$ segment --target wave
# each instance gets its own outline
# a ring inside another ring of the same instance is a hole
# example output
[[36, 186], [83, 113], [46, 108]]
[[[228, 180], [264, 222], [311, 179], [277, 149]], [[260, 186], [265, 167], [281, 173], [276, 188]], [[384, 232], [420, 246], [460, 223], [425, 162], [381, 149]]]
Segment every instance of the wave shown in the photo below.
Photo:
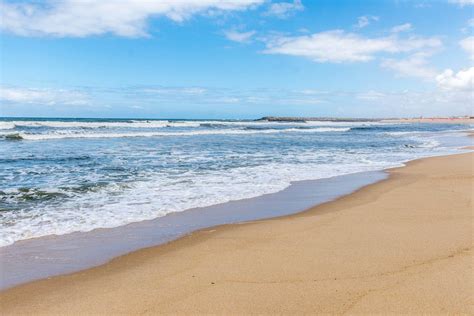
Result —
[[57, 133], [59, 132], [48, 134], [32, 134], [21, 132], [6, 134], [0, 134], [0, 138], [3, 138], [7, 140], [48, 140], [74, 138], [116, 138], [139, 137], [158, 137], [181, 136], [212, 135], [216, 135], [265, 134], [283, 133], [292, 132], [318, 133], [323, 132], [346, 132], [350, 130], [350, 128], [316, 128], [310, 129], [290, 128], [288, 129], [270, 129], [254, 130], [236, 129], [214, 130], [200, 130], [181, 132], [141, 132], [119, 133]]
[[0, 130], [13, 129], [15, 128], [15, 124], [12, 122], [0, 122]]
[[359, 126], [363, 127], [377, 125], [380, 123], [372, 122], [331, 122], [327, 121], [287, 122], [250, 121], [214, 121], [210, 120], [202, 121], [181, 121], [159, 120], [140, 120], [118, 121], [26, 121], [18, 120], [16, 121], [0, 122], [0, 130], [19, 128], [32, 128], [43, 127], [63, 129], [64, 128], [98, 129], [107, 128], [154, 128], [177, 127], [186, 127], [193, 128], [202, 127], [212, 128], [225, 127], [242, 127], [246, 126], [255, 127], [267, 127], [271, 126], [286, 127], [295, 127], [302, 126], [306, 127], [335, 126], [341, 127], [352, 126]]
[[31, 157], [5, 158], [0, 158], [0, 164], [12, 163], [23, 162], [47, 162], [60, 163], [62, 162], [81, 161], [91, 160], [91, 157], [86, 155], [81, 155], [81, 156], [59, 157], [39, 157], [35, 156]]
[[[116, 151], [110, 151], [105, 141], [98, 147], [106, 149], [96, 155], [87, 151], [64, 150], [65, 154], [74, 156], [66, 157], [49, 153], [45, 156], [38, 157], [26, 152], [14, 152], [0, 159], [0, 163], [14, 163], [21, 160], [36, 159], [37, 163], [24, 162], [17, 166], [21, 176], [20, 182], [12, 182], [0, 190], [0, 210], [4, 219], [0, 232], [0, 247], [24, 239], [54, 234], [58, 235], [79, 231], [87, 231], [97, 228], [112, 227], [163, 216], [169, 213], [277, 192], [289, 186], [292, 181], [318, 179], [356, 172], [376, 170], [397, 166], [408, 160], [453, 151], [434, 142], [439, 133], [411, 139], [412, 135], [387, 140], [373, 136], [379, 134], [360, 135], [350, 132], [352, 127], [316, 126], [309, 128], [296, 127], [255, 130], [236, 127], [169, 131], [140, 131], [121, 133], [105, 130], [54, 130], [44, 134], [12, 131], [0, 131], [0, 137], [10, 135], [11, 139], [31, 139], [35, 140], [73, 138], [180, 136], [228, 134], [232, 135], [294, 133], [298, 138], [304, 133], [311, 138], [318, 133], [322, 135], [338, 135], [337, 140], [327, 136], [327, 142], [336, 141], [331, 147], [324, 144], [319, 148], [320, 139], [306, 145], [289, 140], [290, 147], [274, 148], [275, 144], [263, 138], [244, 151], [225, 150], [218, 152], [209, 148], [198, 147], [183, 151], [180, 147], [164, 154], [157, 147], [157, 156], [147, 154], [153, 145], [142, 146], [146, 153], [138, 151], [132, 156], [133, 147], [125, 148], [117, 146]], [[346, 146], [356, 136], [370, 141], [368, 146]], [[179, 145], [192, 143], [196, 138], [174, 140]], [[13, 143], [7, 147], [28, 150], [31, 146], [25, 142], [26, 146], [17, 146]], [[84, 169], [82, 162], [90, 162], [95, 164]], [[46, 144], [38, 143], [32, 147], [40, 148]], [[155, 165], [148, 165], [151, 161], [160, 161]], [[77, 160], [79, 162], [70, 164], [67, 160]], [[23, 168], [24, 164], [33, 168]]]
[[65, 194], [57, 190], [51, 191], [44, 190], [33, 188], [19, 188], [21, 189], [0, 191], [0, 202], [6, 202], [13, 199], [20, 202], [29, 201], [44, 201], [66, 196]]
[[88, 129], [111, 128], [154, 128], [177, 127], [215, 127], [238, 126], [267, 126], [274, 125], [283, 126], [308, 125], [315, 125], [313, 124], [308, 124], [304, 122], [286, 123], [243, 121], [179, 121], [157, 120], [131, 120], [129, 121], [104, 122], [64, 121], [22, 121], [0, 122], [0, 129], [13, 129], [16, 127], [38, 127], [61, 128], [83, 128]]
[[[72, 192], [60, 190], [29, 189], [0, 192], [0, 199], [16, 199], [33, 202], [46, 200], [57, 203], [39, 205], [27, 212], [17, 212], [9, 209], [3, 214], [11, 220], [11, 225], [4, 225], [0, 231], [0, 247], [7, 245], [19, 240], [48, 235], [60, 235], [78, 231], [89, 231], [96, 228], [115, 227], [133, 222], [153, 219], [171, 213], [199, 207], [204, 207], [230, 201], [256, 197], [265, 194], [277, 192], [287, 187], [294, 181], [326, 178], [338, 175], [379, 169], [398, 165], [381, 161], [371, 164], [357, 162], [346, 164], [337, 168], [327, 168], [327, 165], [315, 164], [270, 163], [265, 165], [240, 167], [219, 172], [212, 172], [205, 174], [193, 174], [179, 181], [171, 177], [166, 179], [161, 175], [150, 173], [145, 181], [128, 182], [127, 186], [117, 187], [116, 183], [105, 185], [98, 189], [84, 191], [79, 194]], [[66, 194], [66, 200], [61, 194]]]
[[22, 135], [19, 133], [7, 133], [5, 134], [1, 134], [0, 137], [6, 139], [6, 140], [10, 140], [14, 141], [16, 140], [20, 140], [24, 139], [23, 135]]
[[152, 121], [135, 121], [113, 122], [90, 122], [46, 121], [14, 121], [10, 122], [0, 122], [0, 129], [11, 129], [17, 127], [39, 127], [62, 128], [88, 128], [92, 129], [103, 128], [153, 128], [176, 127], [199, 127], [200, 123], [198, 122], [192, 122]]

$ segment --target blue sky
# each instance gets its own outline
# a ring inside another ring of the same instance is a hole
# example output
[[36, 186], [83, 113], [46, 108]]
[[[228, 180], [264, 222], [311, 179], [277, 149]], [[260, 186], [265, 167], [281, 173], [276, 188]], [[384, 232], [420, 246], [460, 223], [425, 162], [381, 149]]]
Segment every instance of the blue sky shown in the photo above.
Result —
[[190, 0], [163, 1], [155, 0], [94, 0], [29, 1], [0, 1], [1, 27], [0, 116], [163, 118], [254, 118], [266, 115], [371, 117], [387, 117], [473, 114], [474, 0], [405, 1], [400, 0], [368, 1]]

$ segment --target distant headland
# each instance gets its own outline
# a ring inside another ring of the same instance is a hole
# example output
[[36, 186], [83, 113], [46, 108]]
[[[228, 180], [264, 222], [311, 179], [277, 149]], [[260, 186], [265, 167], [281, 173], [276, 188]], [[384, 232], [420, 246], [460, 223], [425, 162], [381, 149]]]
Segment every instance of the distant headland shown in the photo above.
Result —
[[474, 116], [463, 116], [441, 117], [425, 117], [403, 118], [386, 118], [382, 119], [366, 118], [347, 118], [325, 117], [284, 117], [270, 116], [266, 116], [256, 120], [257, 121], [282, 122], [300, 122], [317, 121], [340, 122], [378, 122], [411, 123], [443, 123], [466, 124], [474, 124]]

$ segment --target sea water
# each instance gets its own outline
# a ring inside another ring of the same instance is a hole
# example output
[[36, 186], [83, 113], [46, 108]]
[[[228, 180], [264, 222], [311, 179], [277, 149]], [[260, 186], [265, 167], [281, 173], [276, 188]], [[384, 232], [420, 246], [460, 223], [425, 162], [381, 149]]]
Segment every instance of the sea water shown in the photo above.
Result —
[[158, 218], [170, 213], [268, 194], [283, 190], [295, 181], [321, 179], [360, 172], [380, 170], [401, 165], [407, 161], [418, 158], [453, 153], [466, 142], [452, 140], [461, 137], [470, 126], [447, 124], [403, 124], [372, 122], [281, 122], [247, 121], [69, 119], [19, 119], [0, 119], [0, 246], [10, 245], [17, 241], [37, 237], [89, 231], [98, 228], [108, 228]]

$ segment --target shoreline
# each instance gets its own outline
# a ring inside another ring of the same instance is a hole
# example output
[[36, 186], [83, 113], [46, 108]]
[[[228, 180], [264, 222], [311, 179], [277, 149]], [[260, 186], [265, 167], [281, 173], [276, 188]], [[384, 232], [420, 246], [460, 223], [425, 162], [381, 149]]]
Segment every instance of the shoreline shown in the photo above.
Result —
[[199, 207], [169, 214], [154, 219], [135, 222], [111, 228], [100, 228], [84, 232], [75, 232], [63, 235], [49, 235], [19, 241], [11, 245], [0, 248], [0, 256], [2, 260], [2, 276], [0, 284], [0, 291], [26, 283], [51, 277], [77, 272], [105, 264], [115, 258], [146, 248], [159, 246], [200, 230], [219, 226], [280, 217], [298, 213], [349, 194], [363, 187], [385, 179], [387, 175], [385, 169], [378, 171], [366, 171], [314, 180], [296, 181], [281, 191], [261, 195], [257, 197], [232, 201], [205, 207]]
[[455, 117], [451, 118], [447, 117], [434, 117], [432, 118], [410, 118], [388, 119], [383, 119], [379, 122], [392, 123], [416, 123], [437, 124], [463, 124], [470, 125], [474, 124], [474, 117]]
[[[236, 301], [232, 300], [230, 310], [225, 310], [223, 305], [216, 305], [215, 298], [226, 294], [237, 294], [243, 299], [248, 301], [251, 298], [244, 293], [251, 293], [247, 290], [242, 292], [240, 288], [254, 288], [250, 284], [261, 284], [271, 292], [261, 296], [265, 297], [264, 303], [261, 307], [267, 307], [266, 312], [272, 312], [272, 309], [271, 305], [265, 304], [271, 301], [275, 304], [278, 300], [283, 298], [278, 294], [273, 292], [272, 287], [280, 288], [281, 287], [285, 288], [292, 293], [293, 290], [303, 296], [307, 295], [295, 289], [292, 282], [282, 282], [281, 278], [296, 273], [301, 277], [306, 275], [309, 279], [316, 276], [308, 276], [322, 271], [318, 270], [316, 271], [299, 268], [287, 264], [280, 266], [271, 265], [264, 270], [258, 269], [260, 274], [253, 274], [257, 271], [246, 270], [240, 265], [236, 265], [231, 261], [227, 261], [229, 256], [235, 260], [242, 261], [243, 266], [249, 268], [249, 263], [255, 263], [259, 266], [267, 261], [265, 256], [262, 257], [258, 252], [252, 251], [253, 262], [249, 262], [246, 256], [238, 255], [241, 243], [248, 244], [242, 249], [246, 249], [267, 240], [274, 246], [278, 248], [278, 245], [285, 246], [279, 243], [275, 243], [279, 237], [274, 235], [275, 231], [286, 231], [285, 227], [289, 227], [299, 225], [295, 230], [295, 234], [301, 234], [301, 227], [313, 231], [315, 227], [307, 226], [310, 224], [304, 219], [311, 219], [312, 224], [317, 226], [322, 230], [327, 229], [319, 221], [325, 222], [330, 226], [332, 220], [338, 219], [343, 221], [341, 213], [347, 214], [351, 209], [363, 208], [365, 204], [375, 203], [372, 194], [375, 190], [380, 196], [389, 195], [391, 191], [404, 190], [400, 185], [410, 186], [419, 183], [419, 182], [426, 187], [426, 183], [421, 183], [426, 174], [416, 177], [417, 169], [424, 169], [423, 165], [432, 165], [439, 161], [444, 161], [444, 169], [452, 169], [453, 162], [457, 162], [462, 165], [456, 167], [464, 172], [470, 168], [470, 176], [467, 177], [467, 181], [472, 181], [472, 153], [459, 154], [430, 158], [425, 158], [408, 162], [405, 167], [389, 169], [390, 177], [375, 184], [369, 185], [357, 190], [350, 194], [299, 213], [275, 218], [260, 220], [253, 222], [239, 224], [223, 225], [201, 230], [195, 232], [168, 243], [158, 246], [139, 250], [130, 254], [113, 259], [109, 263], [77, 273], [55, 277], [48, 280], [42, 280], [29, 283], [1, 292], [2, 305], [2, 309], [6, 308], [5, 312], [12, 311], [16, 311], [16, 307], [20, 308], [18, 311], [32, 311], [31, 307], [34, 306], [41, 308], [37, 311], [61, 312], [60, 306], [68, 308], [61, 311], [70, 311], [71, 313], [89, 311], [80, 308], [88, 305], [85, 301], [79, 298], [79, 294], [86, 290], [91, 290], [103, 296], [108, 293], [104, 299], [111, 299], [121, 295], [131, 296], [134, 302], [140, 301], [140, 304], [120, 304], [120, 309], [112, 310], [104, 310], [105, 306], [94, 306], [94, 311], [98, 312], [115, 311], [135, 312], [142, 311], [146, 307], [153, 308], [153, 304], [150, 305], [150, 296], [135, 287], [131, 283], [138, 281], [136, 278], [143, 279], [143, 273], [147, 274], [147, 278], [155, 279], [155, 284], [149, 284], [150, 281], [143, 280], [147, 285], [148, 290], [165, 289], [160, 298], [161, 302], [160, 307], [166, 306], [168, 312], [184, 312], [188, 311], [203, 312], [214, 312], [221, 313], [226, 311], [243, 312], [249, 312]], [[192, 258], [196, 256], [204, 258], [200, 259], [209, 262], [217, 262], [234, 268], [228, 271], [218, 269], [209, 271], [209, 267], [199, 267], [207, 272], [199, 271], [201, 282], [203, 277], [201, 274], [208, 275], [206, 281], [212, 280], [209, 275], [217, 274], [214, 281], [207, 282], [196, 284], [198, 280], [188, 275], [184, 271], [191, 272], [186, 269], [182, 270], [184, 265], [188, 265], [187, 261], [181, 262], [184, 258]], [[281, 307], [273, 312], [288, 312], [294, 311], [298, 312], [309, 312], [313, 311], [326, 312], [342, 312], [336, 307], [340, 307], [335, 301], [331, 306], [335, 309], [326, 309], [317, 304], [318, 308], [314, 306], [307, 306], [307, 296], [303, 306], [294, 305], [290, 306], [281, 306], [282, 302], [274, 306], [274, 308]], [[332, 270], [330, 265], [327, 266], [323, 263], [328, 260], [331, 261], [331, 256], [318, 256], [307, 258], [303, 253], [314, 249], [308, 249], [307, 245], [298, 246], [298, 243], [293, 245], [303, 251], [300, 255], [302, 259], [312, 259], [315, 266], [322, 264], [327, 269]], [[466, 239], [462, 242], [464, 246], [457, 247], [457, 251], [451, 251], [447, 258], [456, 258], [460, 257], [465, 259], [466, 253], [471, 257], [472, 241], [471, 237], [471, 244], [466, 246]], [[199, 291], [194, 294], [188, 292], [193, 289], [182, 288], [182, 289], [171, 286], [169, 282], [170, 278], [182, 285], [189, 284], [195, 290], [202, 287], [205, 292], [212, 291], [212, 296], [200, 297]], [[430, 240], [434, 245], [427, 244], [422, 247], [416, 247], [416, 250], [422, 253], [427, 252], [434, 247], [440, 247], [440, 244], [446, 245], [446, 240], [441, 238], [437, 244]], [[124, 290], [114, 290], [102, 292], [99, 288], [101, 286], [108, 289], [108, 285], [117, 283], [128, 285]], [[401, 261], [411, 262], [415, 269], [420, 265], [416, 263], [419, 259], [414, 252], [412, 258], [408, 257]], [[229, 279], [229, 274], [238, 279], [246, 276], [249, 280], [245, 282], [231, 282], [219, 279]], [[58, 306], [51, 306], [51, 297], [64, 296], [64, 298]], [[187, 294], [183, 300], [170, 300], [170, 291], [181, 298], [185, 291]], [[343, 245], [326, 240], [330, 244], [323, 248], [328, 250], [332, 247], [342, 247]], [[347, 232], [338, 230], [339, 233], [333, 236], [335, 239], [342, 238], [338, 235], [347, 235]], [[221, 287], [222, 292], [215, 292], [213, 285], [222, 284]], [[414, 309], [413, 305], [410, 305], [412, 309], [405, 306], [407, 311], [427, 311], [424, 309]], [[356, 247], [352, 250], [344, 249], [350, 253], [357, 255], [357, 253], [352, 253], [355, 249], [364, 252], [364, 248], [361, 249]], [[391, 253], [386, 250], [375, 247], [388, 257]], [[291, 257], [283, 258], [286, 263], [292, 262], [298, 266]], [[366, 265], [370, 265], [371, 261], [365, 258], [366, 262], [359, 262], [362, 266]], [[464, 293], [467, 289], [467, 295], [472, 294], [472, 288], [468, 288], [463, 287]], [[449, 235], [456, 235], [457, 231], [450, 230], [445, 232]], [[433, 302], [433, 306], [425, 306], [425, 308], [432, 307], [439, 307], [439, 302]], [[344, 271], [347, 267], [340, 263], [335, 263]], [[370, 293], [380, 291], [373, 289], [362, 297], [368, 297]], [[360, 296], [360, 292], [353, 289], [357, 295], [351, 295], [351, 302], [354, 296]], [[285, 251], [294, 252], [300, 252], [290, 247]], [[418, 204], [417, 197], [411, 197], [413, 203]], [[467, 217], [472, 219], [472, 212], [462, 215]], [[216, 249], [225, 254], [225, 258], [220, 258], [219, 253]], [[466, 223], [463, 221], [461, 224], [466, 234]], [[221, 260], [214, 261], [204, 260], [210, 257]], [[252, 277], [258, 279], [267, 279], [262, 281], [251, 281]], [[322, 283], [331, 281], [333, 277], [320, 281]], [[467, 205], [472, 207], [472, 195]], [[306, 282], [296, 282], [304, 287], [306, 287]], [[322, 292], [318, 293], [324, 297], [332, 298]], [[429, 191], [425, 194], [431, 194], [434, 199], [438, 197]], [[377, 242], [377, 240], [372, 240], [367, 247]], [[389, 261], [385, 264], [390, 267], [394, 263]], [[278, 280], [272, 283], [268, 279], [277, 278]], [[435, 292], [444, 291], [445, 287], [433, 291]], [[447, 236], [429, 236], [434, 239]], [[150, 275], [150, 274], [159, 274], [159, 279]], [[305, 239], [300, 239], [299, 244], [304, 242], [309, 242]], [[209, 254], [203, 253], [203, 247], [208, 250]], [[260, 252], [267, 252], [266, 248], [260, 248]], [[275, 249], [268, 254], [274, 257]], [[448, 309], [448, 311], [454, 312], [463, 310], [455, 309], [457, 310]], [[465, 183], [466, 179], [461, 177], [459, 181]], [[387, 186], [394, 186], [386, 193]], [[367, 226], [372, 230], [375, 228], [372, 224]], [[377, 229], [372, 233], [384, 233]], [[384, 256], [378, 256], [378, 259], [383, 261]], [[355, 278], [346, 276], [346, 280], [350, 280]], [[367, 220], [365, 217], [360, 217], [360, 221]], [[367, 215], [378, 215], [371, 212], [368, 214], [361, 213]], [[379, 269], [384, 267], [376, 265], [375, 268]], [[465, 164], [470, 162], [470, 166], [466, 168]], [[61, 294], [57, 291], [58, 287], [61, 288]], [[440, 251], [434, 251], [445, 253], [447, 249]], [[342, 274], [351, 274], [349, 270]], [[242, 236], [242, 231], [245, 231], [245, 237]], [[269, 273], [269, 271], [275, 272], [275, 268], [278, 273]], [[236, 239], [235, 233], [241, 237]], [[404, 244], [405, 248], [412, 245]], [[315, 249], [321, 252], [321, 247]], [[464, 260], [462, 264], [465, 273]], [[395, 311], [403, 311], [403, 309], [392, 310]], [[168, 274], [173, 270], [175, 274]], [[461, 295], [465, 301], [467, 297]], [[417, 214], [420, 216], [430, 214]], [[401, 252], [401, 257], [406, 257]], [[21, 309], [17, 304], [22, 304]], [[396, 216], [389, 213], [388, 216]], [[411, 234], [417, 234], [414, 230]], [[383, 276], [385, 272], [379, 272]], [[173, 304], [179, 301], [181, 304]], [[464, 308], [470, 308], [468, 304]], [[458, 304], [457, 308], [463, 307]], [[447, 160], [451, 160], [451, 162], [446, 163]], [[240, 284], [240, 286], [235, 287], [236, 284]], [[288, 286], [294, 290], [287, 289]], [[319, 238], [314, 242], [318, 243]], [[374, 278], [379, 274], [375, 273]], [[423, 205], [418, 205], [418, 207], [423, 207]], [[397, 242], [396, 238], [392, 242]], [[399, 246], [404, 246], [401, 242]], [[167, 257], [162, 255], [167, 253]], [[395, 258], [400, 262], [400, 258]], [[227, 295], [226, 299], [231, 299]], [[353, 258], [350, 256], [345, 259]], [[159, 261], [160, 265], [155, 264]], [[333, 253], [328, 251], [334, 255], [338, 253]], [[337, 281], [337, 275], [334, 280]], [[182, 292], [181, 296], [177, 295]], [[435, 203], [432, 207], [436, 207]], [[399, 237], [403, 239], [401, 234]], [[369, 251], [366, 255], [370, 255]], [[208, 300], [212, 297], [212, 301]], [[351, 308], [355, 308], [354, 304]], [[253, 233], [247, 236], [248, 233]], [[224, 240], [228, 242], [221, 242]], [[291, 271], [284, 271], [288, 269]], [[154, 294], [160, 296], [155, 292]]]
[[301, 213], [352, 194], [363, 188], [387, 179], [392, 169], [401, 168], [414, 161], [435, 157], [455, 155], [474, 149], [464, 143], [474, 134], [469, 130], [465, 130], [466, 137], [444, 139], [443, 142], [449, 143], [453, 152], [444, 153], [400, 162], [400, 166], [371, 171], [363, 171], [314, 180], [295, 181], [283, 190], [246, 199], [236, 200], [204, 207], [193, 208], [180, 212], [170, 213], [164, 216], [110, 228], [99, 228], [83, 232], [75, 232], [62, 235], [50, 235], [18, 241], [11, 245], [0, 247], [0, 257], [2, 257], [2, 272], [0, 286], [0, 291], [44, 279], [83, 271], [106, 264], [119, 257], [147, 248], [161, 246], [200, 231], [226, 225], [238, 225], [256, 221], [283, 218]]

